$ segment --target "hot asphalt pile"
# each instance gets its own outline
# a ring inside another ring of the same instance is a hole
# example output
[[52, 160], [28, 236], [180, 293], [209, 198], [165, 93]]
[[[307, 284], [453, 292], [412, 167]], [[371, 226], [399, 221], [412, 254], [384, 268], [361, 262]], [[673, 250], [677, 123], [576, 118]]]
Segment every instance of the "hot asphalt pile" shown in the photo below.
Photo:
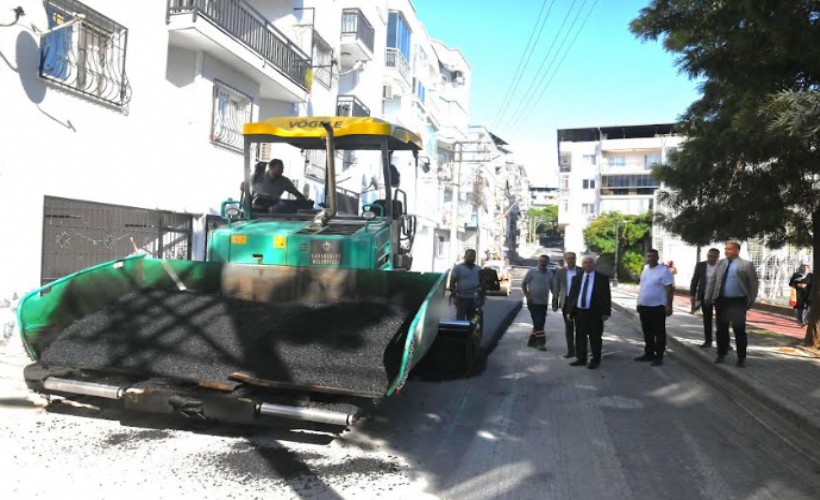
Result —
[[355, 391], [386, 391], [390, 377], [397, 373], [403, 341], [414, 311], [405, 305], [381, 298], [362, 301], [342, 301], [324, 304], [282, 303], [259, 303], [198, 293], [148, 289], [121, 298], [115, 303], [72, 324], [43, 353], [42, 360], [46, 365], [75, 366], [93, 369], [114, 369], [145, 376], [164, 377], [193, 381], [208, 380], [224, 380], [233, 372], [247, 372], [260, 379], [346, 388]]

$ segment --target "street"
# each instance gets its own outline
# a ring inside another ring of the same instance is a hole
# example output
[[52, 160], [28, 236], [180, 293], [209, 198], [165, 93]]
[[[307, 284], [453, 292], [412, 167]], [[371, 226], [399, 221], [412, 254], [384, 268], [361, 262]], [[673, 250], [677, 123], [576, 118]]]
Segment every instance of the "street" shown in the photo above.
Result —
[[[626, 317], [618, 313], [606, 323], [603, 366], [597, 371], [568, 366], [559, 316], [548, 316], [548, 353], [525, 348], [530, 316], [523, 308], [502, 338], [485, 338], [485, 347], [495, 345], [484, 372], [470, 379], [432, 383], [411, 381], [399, 396], [385, 401], [372, 418], [339, 435], [281, 427], [274, 429], [204, 424], [79, 405], [53, 404], [45, 409], [43, 399], [27, 393], [20, 372], [26, 360], [10, 341], [3, 349], [0, 396], [0, 470], [4, 471], [0, 494], [4, 498], [70, 497], [97, 498], [513, 498], [693, 498], [811, 499], [820, 497], [820, 466], [817, 456], [807, 456], [783, 441], [762, 422], [744, 412], [671, 356], [662, 369], [631, 361], [641, 350], [638, 336]], [[520, 298], [518, 287], [510, 298], [491, 298], [486, 323], [498, 321]]]

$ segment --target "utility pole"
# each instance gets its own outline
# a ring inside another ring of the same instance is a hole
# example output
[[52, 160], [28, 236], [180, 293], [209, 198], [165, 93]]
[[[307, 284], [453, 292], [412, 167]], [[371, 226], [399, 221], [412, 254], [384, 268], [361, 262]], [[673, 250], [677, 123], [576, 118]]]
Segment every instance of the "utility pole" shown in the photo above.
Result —
[[460, 187], [460, 179], [462, 155], [463, 144], [460, 142], [455, 142], [455, 153], [456, 157], [453, 163], [453, 171], [451, 176], [452, 188], [452, 199], [450, 229], [449, 265], [452, 266], [458, 261], [458, 229], [459, 209]]

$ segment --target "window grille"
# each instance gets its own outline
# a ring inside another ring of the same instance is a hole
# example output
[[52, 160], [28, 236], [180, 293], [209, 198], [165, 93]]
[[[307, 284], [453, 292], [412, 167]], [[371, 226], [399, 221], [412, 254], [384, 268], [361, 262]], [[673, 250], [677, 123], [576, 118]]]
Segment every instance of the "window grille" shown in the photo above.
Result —
[[217, 144], [238, 152], [242, 152], [244, 143], [243, 141], [242, 128], [244, 124], [252, 121], [252, 99], [248, 96], [217, 81], [214, 86], [213, 99], [213, 112], [211, 141]]
[[[125, 73], [127, 38], [126, 28], [79, 2], [72, 0], [50, 0], [45, 3], [50, 31], [75, 20], [75, 24], [45, 34], [41, 37], [40, 52], [39, 76], [57, 85], [96, 99], [121, 107], [125, 106], [131, 99], [131, 88]], [[84, 16], [84, 20], [77, 22], [78, 15]]]
[[336, 75], [332, 72], [333, 49], [315, 30], [313, 33], [313, 62], [314, 80], [318, 82], [328, 89], [332, 88]]

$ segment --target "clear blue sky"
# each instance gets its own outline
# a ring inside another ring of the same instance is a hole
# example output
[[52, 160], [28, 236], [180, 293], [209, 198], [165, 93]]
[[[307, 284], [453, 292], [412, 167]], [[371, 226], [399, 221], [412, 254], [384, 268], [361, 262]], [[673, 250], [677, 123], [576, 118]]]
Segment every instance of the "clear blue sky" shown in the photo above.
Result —
[[[562, 128], [630, 124], [673, 122], [698, 97], [697, 83], [678, 73], [672, 54], [665, 52], [659, 42], [642, 43], [629, 32], [628, 24], [650, 0], [599, 0], [593, 9], [593, 0], [547, 0], [544, 12], [553, 4], [540, 38], [501, 124], [494, 123], [536, 22], [543, 0], [508, 0], [504, 2], [485, 0], [413, 0], [419, 19], [424, 23], [430, 36], [462, 51], [472, 68], [471, 123], [488, 126], [510, 144], [517, 154], [517, 159], [526, 165], [533, 185], [556, 184], [556, 130]], [[583, 23], [583, 29], [546, 90], [542, 90], [550, 76], [535, 78], [569, 11], [569, 16], [541, 72], [551, 75]], [[559, 47], [583, 4], [583, 8], [560, 53]], [[522, 106], [530, 112], [516, 113]]]

